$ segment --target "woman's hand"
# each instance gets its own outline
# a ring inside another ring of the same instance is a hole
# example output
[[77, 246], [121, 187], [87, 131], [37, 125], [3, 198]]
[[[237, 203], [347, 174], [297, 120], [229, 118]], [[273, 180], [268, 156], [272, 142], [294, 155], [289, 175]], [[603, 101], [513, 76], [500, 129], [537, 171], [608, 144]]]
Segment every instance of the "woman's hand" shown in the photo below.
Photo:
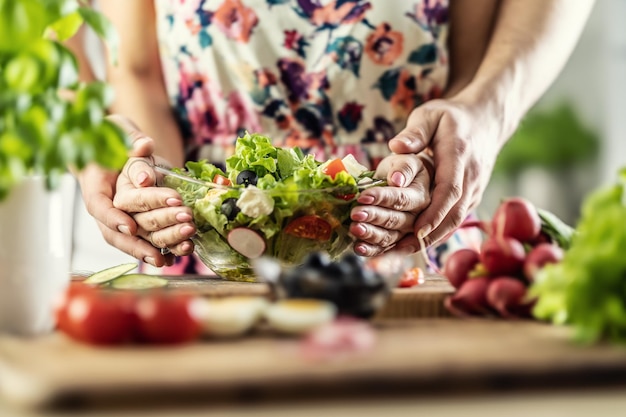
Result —
[[[153, 255], [159, 254], [165, 255], [170, 252], [178, 256], [188, 255], [192, 253], [194, 247], [190, 239], [196, 232], [192, 219], [191, 209], [183, 205], [182, 199], [178, 192], [168, 187], [156, 187], [156, 175], [151, 166], [153, 159], [143, 157], [141, 158], [130, 158], [117, 180], [115, 196], [113, 202], [115, 208], [131, 214], [137, 225], [136, 236], [144, 241], [137, 242]], [[172, 257], [164, 259], [169, 265]]]
[[429, 246], [443, 239], [456, 230], [470, 212], [480, 201], [490, 178], [495, 161], [500, 148], [502, 129], [495, 114], [485, 106], [469, 105], [460, 100], [434, 100], [424, 104], [413, 111], [408, 120], [405, 129], [390, 141], [389, 146], [392, 151], [399, 154], [413, 154], [428, 149], [432, 151], [434, 162], [434, 181], [430, 205], [418, 216], [414, 226], [415, 233], [405, 238], [397, 245], [398, 249], [419, 250], [421, 246], [417, 236], [424, 236], [424, 245]]
[[356, 200], [363, 205], [353, 208], [351, 215], [353, 222], [350, 227], [350, 231], [357, 239], [354, 248], [355, 252], [364, 256], [374, 256], [393, 248], [396, 243], [406, 235], [412, 233], [416, 217], [430, 202], [430, 195], [431, 173], [428, 166], [428, 162], [418, 155], [391, 155], [382, 160], [375, 173], [375, 178], [386, 178], [389, 186], [373, 187], [362, 192]]
[[[189, 209], [182, 206], [182, 201], [179, 195], [173, 190], [155, 187], [156, 175], [147, 162], [153, 162], [154, 143], [152, 139], [147, 137], [129, 120], [115, 114], [108, 117], [121, 127], [133, 141], [128, 161], [121, 173], [104, 170], [96, 165], [90, 165], [79, 173], [78, 177], [84, 202], [88, 211], [96, 220], [103, 236], [107, 243], [138, 259], [158, 267], [173, 263], [174, 258], [172, 254], [163, 253], [160, 248], [170, 247], [172, 253], [178, 255], [190, 254], [193, 249], [192, 241], [176, 238], [176, 232], [171, 230], [161, 233], [162, 229], [172, 227], [172, 216], [184, 220], [178, 230], [179, 236], [183, 227], [187, 225], [193, 226], [185, 215], [190, 213]], [[169, 208], [160, 212], [152, 214], [151, 209]], [[182, 232], [195, 233], [195, 229], [191, 232], [187, 228]], [[147, 163], [136, 164], [132, 161], [142, 161]], [[149, 234], [158, 231], [156, 235]]]

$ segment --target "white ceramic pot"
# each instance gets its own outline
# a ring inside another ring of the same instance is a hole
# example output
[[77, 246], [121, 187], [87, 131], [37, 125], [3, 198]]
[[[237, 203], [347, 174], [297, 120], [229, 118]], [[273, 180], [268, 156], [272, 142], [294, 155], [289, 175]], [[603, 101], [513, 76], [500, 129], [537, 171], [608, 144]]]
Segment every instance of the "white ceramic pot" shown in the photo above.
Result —
[[63, 186], [50, 192], [46, 189], [43, 177], [29, 177], [11, 191], [8, 198], [0, 203], [0, 333], [10, 333], [25, 336], [32, 336], [44, 334], [52, 330], [54, 325], [53, 314], [53, 304], [68, 284], [70, 279], [70, 259], [71, 219], [72, 201], [66, 197], [72, 190], [72, 183], [64, 179]]

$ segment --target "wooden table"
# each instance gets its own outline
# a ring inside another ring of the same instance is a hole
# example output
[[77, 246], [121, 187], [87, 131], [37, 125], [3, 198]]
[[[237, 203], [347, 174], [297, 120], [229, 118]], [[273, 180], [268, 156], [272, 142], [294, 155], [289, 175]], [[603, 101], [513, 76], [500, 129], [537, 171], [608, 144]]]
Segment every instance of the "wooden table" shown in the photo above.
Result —
[[[59, 334], [31, 340], [8, 337], [0, 338], [0, 392], [5, 400], [31, 408], [80, 405], [96, 409], [113, 404], [175, 404], [211, 406], [258, 404], [287, 404], [294, 401], [343, 400], [370, 398], [447, 396], [473, 393], [477, 395], [534, 390], [619, 386], [626, 381], [626, 349], [608, 346], [582, 347], [572, 344], [567, 330], [532, 321], [462, 320], [445, 317], [424, 318], [424, 312], [438, 313], [436, 309], [395, 309], [388, 306], [389, 316], [382, 314], [373, 322], [377, 330], [377, 342], [373, 350], [330, 361], [311, 361], [302, 356], [298, 340], [261, 332], [242, 339], [226, 341], [207, 340], [188, 346], [169, 348], [131, 346], [112, 349], [99, 349], [75, 343]], [[199, 288], [200, 293], [222, 296], [233, 291], [232, 284], [186, 277], [171, 282], [177, 288]], [[414, 303], [420, 303], [420, 291], [427, 295], [423, 300], [442, 299], [451, 291], [444, 282], [436, 279], [421, 288], [402, 293], [394, 299], [412, 298]], [[266, 289], [255, 283], [245, 289], [263, 294]], [[420, 311], [423, 318], [407, 318], [409, 311]]]

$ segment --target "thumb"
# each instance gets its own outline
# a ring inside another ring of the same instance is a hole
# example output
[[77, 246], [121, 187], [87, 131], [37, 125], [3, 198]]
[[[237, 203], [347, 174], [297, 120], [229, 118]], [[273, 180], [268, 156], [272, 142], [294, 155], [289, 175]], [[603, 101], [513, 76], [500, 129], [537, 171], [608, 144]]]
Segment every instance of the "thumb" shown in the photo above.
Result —
[[399, 154], [406, 154], [410, 153], [415, 154], [419, 153], [425, 149], [429, 144], [437, 129], [439, 119], [437, 112], [429, 111], [425, 111], [422, 107], [418, 107], [412, 112], [407, 121], [405, 128], [389, 141], [388, 145], [391, 152]]

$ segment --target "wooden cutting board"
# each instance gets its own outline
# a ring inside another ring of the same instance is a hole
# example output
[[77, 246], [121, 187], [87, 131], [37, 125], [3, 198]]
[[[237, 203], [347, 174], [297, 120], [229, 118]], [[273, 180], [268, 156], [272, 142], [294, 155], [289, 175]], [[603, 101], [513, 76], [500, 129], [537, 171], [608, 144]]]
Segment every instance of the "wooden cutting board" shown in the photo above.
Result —
[[0, 338], [0, 394], [8, 401], [31, 407], [81, 405], [89, 407], [117, 404], [140, 404], [144, 407], [168, 404], [194, 404], [242, 403], [317, 398], [342, 397], [373, 398], [377, 396], [464, 393], [486, 390], [504, 390], [582, 387], [599, 384], [623, 384], [626, 380], [626, 349], [606, 346], [582, 347], [572, 344], [565, 329], [528, 321], [466, 320], [448, 319], [382, 320], [375, 322], [377, 341], [372, 350], [328, 361], [310, 361], [303, 356], [297, 340], [261, 334], [230, 341], [206, 341], [182, 347], [170, 348], [145, 347], [95, 348], [75, 343], [59, 334], [32, 340], [7, 337]]
[[[446, 317], [450, 316], [443, 304], [443, 299], [454, 292], [454, 288], [450, 284], [446, 278], [438, 275], [427, 275], [425, 283], [411, 288], [399, 288], [394, 290], [384, 308], [379, 311], [377, 318], [384, 319], [421, 318]], [[210, 297], [221, 297], [237, 295], [262, 296], [270, 297], [270, 288], [266, 284], [260, 283], [235, 282], [203, 276], [172, 276], [168, 278], [170, 282], [170, 287], [177, 289], [190, 291]]]

